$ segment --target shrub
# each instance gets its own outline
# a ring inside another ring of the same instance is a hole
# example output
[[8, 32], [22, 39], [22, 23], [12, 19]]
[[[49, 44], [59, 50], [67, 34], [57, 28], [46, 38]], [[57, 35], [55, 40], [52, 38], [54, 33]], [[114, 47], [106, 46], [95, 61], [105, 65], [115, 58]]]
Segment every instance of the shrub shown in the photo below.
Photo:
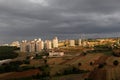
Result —
[[90, 62], [91, 67], [93, 64], [93, 62]]
[[83, 63], [78, 63], [78, 66], [81, 66], [82, 64]]
[[103, 63], [101, 64], [99, 64], [98, 68], [102, 68], [106, 65]]
[[19, 50], [15, 47], [4, 46], [0, 46], [0, 60], [6, 59], [10, 59], [14, 58], [18, 56], [18, 53], [15, 53], [15, 50]]
[[113, 65], [117, 66], [119, 63], [116, 59], [114, 62], [113, 60]]
[[30, 60], [26, 60], [28, 59], [24, 60], [24, 64], [30, 64]]

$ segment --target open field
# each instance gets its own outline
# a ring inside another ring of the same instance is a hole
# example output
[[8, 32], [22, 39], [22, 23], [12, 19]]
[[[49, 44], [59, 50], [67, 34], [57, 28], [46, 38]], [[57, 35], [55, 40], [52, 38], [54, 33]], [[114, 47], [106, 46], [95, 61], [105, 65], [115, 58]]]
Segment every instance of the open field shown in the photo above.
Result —
[[63, 58], [58, 58], [60, 57], [56, 58], [52, 58], [48, 59], [47, 63], [50, 65], [57, 65], [65, 61]]
[[89, 76], [89, 79], [94, 80], [107, 80], [106, 77], [106, 70], [104, 69], [97, 69], [93, 71], [92, 71]]
[[16, 78], [29, 77], [35, 75], [38, 73], [39, 73], [41, 72], [37, 69], [33, 69], [35, 70], [31, 70], [20, 72], [12, 72], [0, 74], [0, 80], [4, 80], [15, 79], [15, 78], [18, 79]]
[[[120, 57], [118, 57], [110, 56], [106, 61], [107, 65], [109, 65], [109, 66], [113, 65], [113, 61], [116, 60], [120, 62]], [[119, 63], [119, 65], [120, 65], [120, 64]]]
[[86, 79], [89, 73], [84, 73], [86, 74], [74, 74], [62, 76], [52, 78], [51, 80], [85, 80], [85, 77]]
[[[59, 57], [55, 58], [48, 58], [47, 60], [47, 64], [49, 64], [50, 68], [50, 75], [52, 76], [52, 80], [85, 80], [85, 78], [91, 79], [94, 80], [119, 80], [120, 78], [120, 64], [119, 64], [116, 66], [113, 65], [113, 61], [118, 60], [116, 61], [120, 62], [120, 57], [115, 57], [111, 55], [112, 56], [108, 55], [110, 56], [103, 54], [105, 53], [93, 53], [91, 54], [89, 53], [85, 55], [82, 55], [78, 53], [78, 55], [74, 56]], [[35, 74], [40, 73], [40, 71], [36, 69], [32, 70], [31, 70], [20, 72], [12, 72], [1, 74], [0, 75], [0, 80], [4, 80], [9, 78], [16, 78], [27, 77], [31, 77], [33, 75], [37, 75]], [[64, 71], [67, 68], [72, 67], [70, 66], [74, 66], [81, 70], [87, 70], [90, 72], [79, 74], [71, 74], [67, 75], [55, 76], [53, 76], [57, 74], [55, 73], [60, 73]], [[41, 59], [35, 60], [35, 59], [30, 62], [30, 65], [35, 66], [41, 65], [44, 64], [44, 60], [39, 60]], [[106, 63], [103, 68], [98, 68], [99, 64], [104, 64], [102, 63]], [[92, 65], [90, 64], [92, 61]], [[80, 64], [82, 65], [79, 65]], [[9, 77], [6, 77], [7, 76]]]
[[116, 61], [120, 62], [120, 57], [108, 56], [110, 57], [106, 58], [105, 63], [106, 61], [106, 65], [101, 69], [99, 69], [99, 68], [94, 70], [90, 73], [89, 78], [91, 78], [93, 80], [120, 80], [120, 64], [116, 65], [118, 66], [113, 65], [113, 61], [118, 60]]
[[[119, 80], [120, 78], [120, 74], [119, 76], [120, 72], [120, 64], [116, 66], [113, 65], [113, 61], [116, 60], [118, 60], [120, 63], [120, 59], [119, 57], [109, 56], [106, 55], [101, 53], [96, 53], [98, 54], [88, 54], [84, 56], [78, 56], [74, 57], [69, 60], [66, 60], [68, 61], [61, 60], [63, 61], [62, 64], [63, 65], [59, 65], [53, 66], [55, 65], [51, 66], [54, 68], [52, 68], [53, 70], [51, 71], [56, 72], [57, 72], [61, 70], [65, 70], [63, 69], [72, 65], [78, 65], [78, 63], [81, 63], [81, 66], [79, 66], [79, 69], [84, 70], [90, 70], [90, 73], [85, 73], [87, 74], [86, 77], [90, 78], [88, 79], [97, 80]], [[72, 78], [75, 80], [78, 80], [78, 77], [72, 77], [70, 76], [72, 75], [66, 75], [68, 76], [64, 76], [58, 77], [52, 80], [69, 80], [71, 78], [71, 80], [72, 80]], [[104, 64], [102, 63], [106, 63], [104, 67], [99, 69], [98, 66], [100, 64]], [[79, 77], [80, 80], [84, 80], [86, 78], [84, 77], [83, 79]], [[90, 62], [93, 62], [94, 63], [91, 67]], [[80, 75], [79, 73], [78, 75]]]
[[88, 54], [84, 56], [78, 56], [66, 62], [65, 64], [69, 65], [73, 65], [78, 66], [79, 63], [81, 63], [81, 65], [80, 67], [79, 65], [80, 69], [85, 70], [91, 70], [95, 67], [91, 66], [90, 67], [90, 62], [94, 62], [98, 60], [99, 60], [100, 57], [104, 55], [102, 54]]

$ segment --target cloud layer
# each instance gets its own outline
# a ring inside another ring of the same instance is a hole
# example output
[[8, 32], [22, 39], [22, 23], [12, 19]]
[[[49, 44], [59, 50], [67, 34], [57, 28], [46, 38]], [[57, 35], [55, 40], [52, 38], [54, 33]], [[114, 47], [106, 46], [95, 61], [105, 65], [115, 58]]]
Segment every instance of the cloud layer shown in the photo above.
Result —
[[0, 41], [6, 41], [19, 40], [27, 38], [30, 39], [36, 37], [40, 37], [44, 35], [51, 34], [71, 34], [90, 33], [104, 33], [119, 32], [120, 28], [119, 25], [120, 27], [120, 1], [118, 0], [73, 0], [0, 0]]

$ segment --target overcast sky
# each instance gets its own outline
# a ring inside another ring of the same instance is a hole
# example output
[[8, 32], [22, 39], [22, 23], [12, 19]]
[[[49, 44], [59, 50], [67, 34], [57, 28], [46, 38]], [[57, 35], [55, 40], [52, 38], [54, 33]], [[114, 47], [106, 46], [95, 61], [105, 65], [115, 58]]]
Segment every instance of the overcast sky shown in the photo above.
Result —
[[91, 33], [104, 33], [119, 32], [120, 28], [120, 0], [0, 0], [0, 43], [13, 41], [16, 40], [29, 39], [43, 37], [49, 36], [55, 34], [62, 34], [63, 37], [63, 34], [72, 34]]

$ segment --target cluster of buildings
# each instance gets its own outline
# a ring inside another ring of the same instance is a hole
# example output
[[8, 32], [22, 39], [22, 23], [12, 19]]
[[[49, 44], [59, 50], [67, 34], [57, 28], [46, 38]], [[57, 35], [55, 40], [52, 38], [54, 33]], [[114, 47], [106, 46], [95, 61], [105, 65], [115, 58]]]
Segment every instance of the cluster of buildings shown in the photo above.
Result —
[[31, 41], [23, 40], [21, 41], [23, 42], [15, 41], [8, 45], [8, 44], [3, 45], [6, 46], [13, 46], [20, 47], [20, 52], [28, 52], [32, 53], [36, 52], [40, 52], [44, 49], [51, 51], [50, 53], [49, 51], [49, 56], [63, 56], [64, 54], [64, 52], [56, 52], [54, 51], [58, 49], [56, 48], [67, 47], [74, 47], [78, 46], [87, 47], [93, 47], [97, 45], [101, 45], [110, 44], [112, 46], [116, 45], [115, 44], [119, 45], [120, 44], [120, 40], [115, 38], [105, 39], [88, 39], [84, 40], [86, 39], [82, 40], [80, 39], [76, 40], [72, 39], [73, 40], [58, 40], [58, 38], [56, 37], [51, 40], [46, 40], [44, 41], [39, 38], [40, 39], [29, 40]]
[[11, 43], [10, 46], [20, 47], [20, 45], [19, 41], [15, 41]]
[[[46, 40], [44, 41], [39, 38], [40, 39], [35, 39], [31, 41], [23, 40], [20, 44], [20, 51], [23, 52], [30, 52], [30, 53], [34, 52], [32, 53], [36, 52], [40, 52], [44, 49], [50, 50], [49, 55], [49, 57], [57, 57], [64, 56], [64, 52], [61, 52], [57, 51], [57, 52], [53, 50], [59, 48], [62, 42], [62, 46], [61, 47], [65, 46], [66, 45], [71, 47], [75, 47], [76, 45], [76, 41], [74, 40], [67, 40], [59, 41], [57, 37], [54, 38], [51, 40]], [[81, 45], [82, 44], [81, 39], [77, 42], [80, 42], [77, 44]]]
[[115, 38], [110, 38], [108, 39], [101, 39], [89, 40], [83, 41], [82, 46], [83, 46], [87, 47], [85, 46], [89, 47], [93, 47], [97, 45], [112, 45], [110, 46], [116, 45], [120, 45], [120, 40]]
[[76, 40], [69, 40], [68, 44], [69, 43], [68, 47], [69, 46], [74, 47], [77, 46], [75, 45], [82, 46], [82, 40], [80, 39], [78, 40], [74, 41]]
[[61, 44], [62, 47], [66, 45], [66, 46], [75, 47], [76, 45], [77, 43], [77, 45], [81, 46], [82, 45], [82, 41], [83, 40], [79, 39], [76, 44], [76, 41], [77, 40], [67, 40], [59, 41], [57, 37], [53, 38], [55, 39], [50, 40], [46, 40], [44, 41], [40, 39], [35, 39], [31, 41], [23, 40], [20, 44], [20, 51], [23, 52], [39, 52], [44, 49], [48, 49], [49, 50], [60, 47]]
[[52, 40], [46, 40], [44, 41], [40, 39], [35, 39], [31, 41], [23, 40], [20, 45], [20, 51], [23, 52], [39, 52], [44, 49], [47, 49], [58, 48], [58, 38], [56, 37]]
[[18, 41], [14, 41], [10, 44], [4, 44], [0, 45], [1, 46], [11, 46], [16, 47], [20, 47], [20, 42]]
[[92, 39], [88, 40], [90, 39], [84, 40], [79, 39], [77, 40], [72, 39], [74, 40], [58, 40], [58, 38], [56, 37], [51, 40], [46, 40], [44, 41], [39, 38], [40, 39], [35, 39], [30, 41], [24, 40], [21, 41], [23, 42], [16, 41], [12, 42], [9, 46], [13, 46], [20, 47], [20, 51], [23, 52], [41, 52], [43, 49], [52, 50], [56, 48], [65, 47], [74, 47], [78, 46], [87, 47], [93, 47], [97, 45], [99, 45], [112, 44], [110, 45], [117, 43], [119, 45], [120, 44], [120, 40], [118, 39], [111, 38], [109, 39]]

